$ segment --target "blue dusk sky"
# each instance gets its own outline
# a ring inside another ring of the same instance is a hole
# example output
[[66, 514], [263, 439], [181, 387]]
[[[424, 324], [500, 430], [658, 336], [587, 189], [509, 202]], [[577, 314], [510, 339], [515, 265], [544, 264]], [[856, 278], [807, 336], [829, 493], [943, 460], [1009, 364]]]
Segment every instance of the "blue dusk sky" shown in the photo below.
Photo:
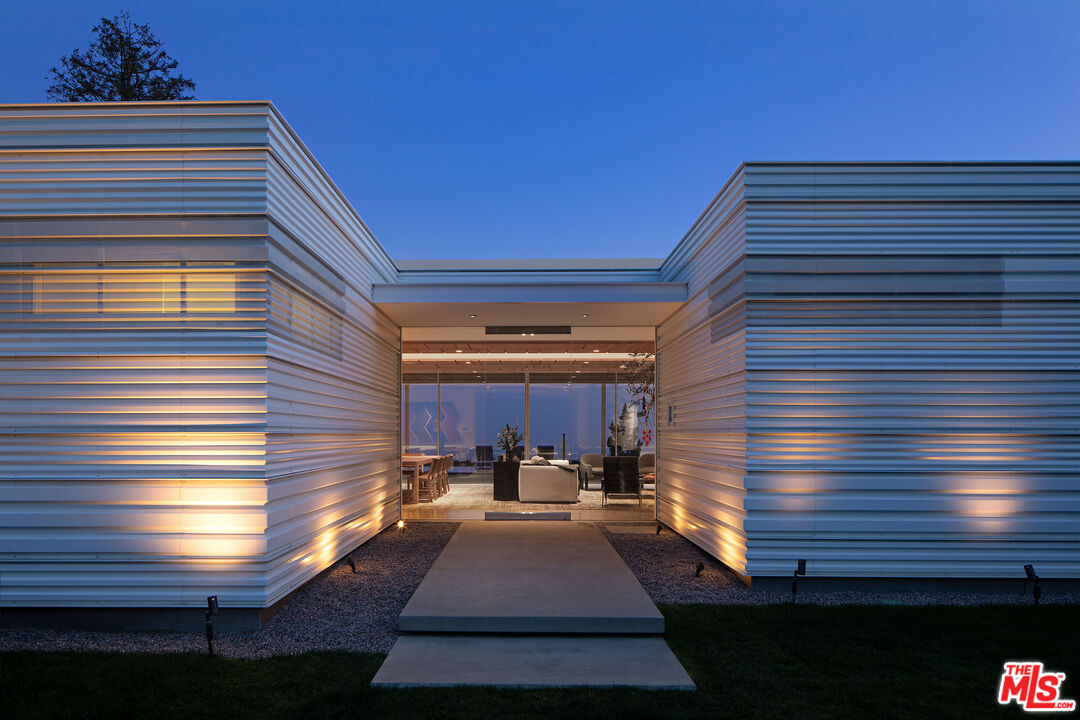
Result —
[[197, 0], [111, 3], [1, 0], [0, 13], [0, 102], [46, 101], [47, 71], [63, 55], [88, 44], [93, 23], [126, 7], [138, 22], [147, 22], [196, 86], [199, 100], [272, 99], [394, 258], [457, 257], [654, 257], [666, 255], [743, 160], [937, 160], [1076, 159], [1080, 156], [1080, 1], [960, 0], [616, 3], [612, 2], [238, 2]]

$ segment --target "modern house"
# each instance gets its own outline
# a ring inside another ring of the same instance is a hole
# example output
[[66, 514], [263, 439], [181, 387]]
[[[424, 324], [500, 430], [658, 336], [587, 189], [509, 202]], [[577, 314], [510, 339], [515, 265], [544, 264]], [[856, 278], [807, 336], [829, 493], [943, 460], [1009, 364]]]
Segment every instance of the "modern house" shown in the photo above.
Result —
[[[602, 448], [625, 353], [656, 349], [655, 516], [752, 583], [790, 576], [799, 558], [820, 578], [1021, 578], [1028, 562], [1044, 577], [1080, 578], [1080, 162], [744, 163], [663, 260], [394, 262], [270, 102], [0, 105], [0, 623], [26, 622], [51, 609], [145, 610], [148, 625], [184, 624], [215, 593], [237, 627], [257, 625], [262, 615], [333, 562], [402, 516], [401, 451], [411, 443], [408, 393], [454, 393], [453, 382], [492, 390], [470, 363], [495, 362], [507, 393], [540, 403], [540, 387], [580, 375], [583, 447]], [[495, 415], [456, 441], [439, 428], [436, 442], [476, 448], [473, 464], [486, 461]], [[498, 358], [490, 343], [551, 343]], [[528, 449], [559, 446], [555, 433], [533, 428]]]

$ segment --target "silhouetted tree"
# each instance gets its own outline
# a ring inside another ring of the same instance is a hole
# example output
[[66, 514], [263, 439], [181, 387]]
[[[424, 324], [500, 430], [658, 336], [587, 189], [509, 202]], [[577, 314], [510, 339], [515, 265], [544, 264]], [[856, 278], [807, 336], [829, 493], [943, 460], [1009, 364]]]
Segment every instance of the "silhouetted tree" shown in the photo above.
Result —
[[60, 60], [61, 68], [53, 67], [47, 76], [52, 82], [48, 90], [48, 99], [67, 102], [112, 101], [185, 100], [194, 98], [189, 92], [194, 90], [195, 83], [181, 74], [171, 75], [179, 63], [167, 54], [152, 33], [150, 26], [133, 23], [127, 10], [110, 20], [104, 17], [92, 30], [94, 36], [85, 52], [76, 49]]

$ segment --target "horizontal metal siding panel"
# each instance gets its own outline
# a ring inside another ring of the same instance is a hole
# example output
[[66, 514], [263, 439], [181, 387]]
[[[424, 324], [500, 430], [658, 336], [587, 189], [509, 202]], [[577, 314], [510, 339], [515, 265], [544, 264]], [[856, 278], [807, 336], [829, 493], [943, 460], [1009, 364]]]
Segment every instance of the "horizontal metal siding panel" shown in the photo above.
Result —
[[188, 105], [104, 106], [88, 104], [46, 108], [0, 107], [0, 216], [57, 215], [209, 214], [266, 214], [266, 162], [268, 141], [269, 109], [267, 105], [201, 106]]
[[[830, 163], [750, 163], [745, 166], [742, 181], [747, 202], [778, 199], [820, 201], [879, 201], [887, 203], [928, 199], [953, 203], [966, 200], [995, 203], [1017, 199], [1028, 199], [1041, 202], [1059, 200], [1080, 201], [1080, 164], [1073, 162], [1049, 163], [849, 163]], [[808, 220], [814, 213], [807, 213]]]
[[[729, 180], [661, 265], [659, 272], [662, 281], [686, 281], [696, 273], [698, 277], [711, 277], [727, 266], [734, 263], [742, 253], [744, 241], [740, 236], [743, 224], [741, 217], [735, 217], [742, 212], [744, 200], [743, 171], [741, 166]], [[722, 229], [729, 225], [735, 232], [734, 236], [725, 235]], [[695, 291], [695, 284], [690, 282], [691, 296]], [[726, 237], [724, 241], [716, 242], [717, 235]]]
[[[218, 594], [223, 606], [268, 606], [398, 517], [399, 329], [369, 304], [371, 283], [395, 278], [393, 265], [303, 146], [267, 103], [163, 105], [146, 103], [0, 109], [0, 216], [0, 321], [13, 331], [0, 336], [0, 382], [12, 390], [0, 400], [0, 454], [5, 458], [0, 526], [0, 603], [21, 605], [202, 605], [207, 594]], [[267, 158], [273, 156], [274, 184], [268, 189]]]
[[271, 119], [269, 130], [271, 153], [268, 205], [270, 216], [316, 255], [347, 276], [361, 295], [370, 299], [370, 285], [377, 282], [391, 282], [396, 280], [398, 269], [355, 210], [295, 134], [275, 112]]
[[353, 288], [366, 281], [350, 268], [332, 265], [343, 281], [330, 271], [332, 259], [320, 254], [320, 244], [291, 234], [275, 236], [275, 272], [270, 284], [267, 468], [269, 499], [267, 507], [267, 592], [270, 603], [292, 591], [399, 517], [400, 459], [400, 330]]
[[1080, 178], [1075, 167], [863, 168], [748, 167], [747, 174], [747, 554], [749, 575], [787, 575], [798, 558], [807, 558], [810, 574], [848, 576], [1021, 577], [1024, 563], [1034, 563], [1042, 576], [1080, 576], [1080, 273]]
[[270, 111], [267, 103], [221, 103], [212, 105], [204, 103], [164, 104], [147, 102], [122, 105], [89, 103], [31, 107], [27, 106], [0, 106], [0, 150], [45, 150], [58, 153], [101, 148], [124, 148], [141, 149], [167, 147], [265, 147]]
[[273, 275], [270, 283], [269, 418], [267, 441], [268, 517], [267, 594], [271, 602], [287, 594], [399, 518], [400, 456], [400, 329], [371, 304], [372, 284], [396, 281], [397, 269], [357, 214], [292, 131], [275, 114], [270, 127], [271, 159], [268, 169], [268, 210], [271, 221]]
[[[257, 214], [266, 212], [265, 194], [266, 150], [226, 148], [211, 150], [188, 150], [133, 152], [128, 148], [103, 148], [95, 152], [81, 152], [60, 155], [54, 152], [0, 152], [0, 216], [168, 214], [180, 212], [192, 214]], [[0, 119], [0, 142], [4, 141], [6, 128]]]
[[265, 176], [268, 110], [266, 104], [139, 104], [0, 108], [0, 368], [0, 604], [28, 606], [200, 606], [208, 594], [218, 594], [225, 606], [262, 606], [265, 600], [266, 234]]
[[746, 393], [745, 336], [746, 308], [741, 299], [742, 214], [739, 205], [739, 187], [733, 186], [726, 189], [691, 233], [697, 245], [691, 250], [683, 245], [686, 255], [683, 266], [665, 264], [668, 279], [687, 281], [691, 299], [657, 328], [657, 512], [660, 520], [740, 573], [745, 573], [745, 491], [743, 485], [746, 460], [745, 407]]
[[[219, 594], [226, 606], [260, 606], [264, 604], [266, 390], [265, 273], [250, 263], [266, 252], [251, 250], [259, 227], [199, 219], [191, 225], [158, 222], [110, 220], [105, 223], [22, 219], [1, 224], [7, 235], [0, 264], [0, 521], [0, 604], [7, 606], [198, 606], [208, 594]], [[177, 256], [187, 229], [215, 241], [196, 250], [197, 262], [176, 259], [164, 264], [147, 258]], [[51, 246], [46, 254], [37, 245], [39, 236]]]

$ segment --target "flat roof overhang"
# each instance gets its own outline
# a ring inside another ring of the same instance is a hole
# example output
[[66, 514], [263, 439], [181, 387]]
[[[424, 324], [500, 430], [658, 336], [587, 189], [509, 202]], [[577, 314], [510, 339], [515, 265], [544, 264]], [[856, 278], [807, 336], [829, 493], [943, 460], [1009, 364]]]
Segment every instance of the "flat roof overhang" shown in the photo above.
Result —
[[379, 284], [373, 285], [373, 303], [401, 326], [567, 325], [571, 326], [658, 325], [687, 300], [687, 286], [682, 282], [519, 282], [515, 283], [438, 282]]

